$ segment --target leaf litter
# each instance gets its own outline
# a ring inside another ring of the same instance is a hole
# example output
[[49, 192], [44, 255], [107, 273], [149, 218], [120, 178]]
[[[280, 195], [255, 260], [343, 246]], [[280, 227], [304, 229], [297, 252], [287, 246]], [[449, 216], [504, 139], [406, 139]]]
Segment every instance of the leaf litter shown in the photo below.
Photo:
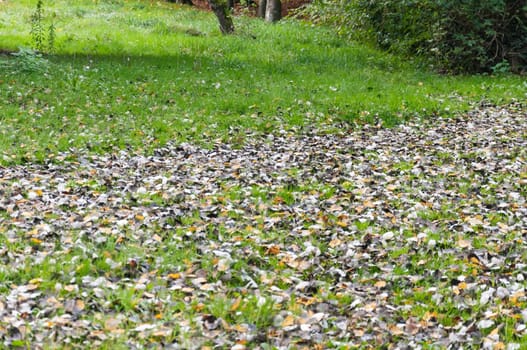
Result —
[[393, 129], [371, 126], [329, 134], [317, 129], [294, 133], [284, 130], [251, 139], [239, 150], [219, 142], [209, 151], [189, 144], [169, 144], [148, 157], [124, 152], [108, 155], [84, 155], [79, 151], [62, 155], [63, 162], [40, 165], [32, 164], [0, 168], [0, 339], [5, 347], [95, 347], [116, 342], [131, 348], [162, 347], [170, 349], [323, 348], [355, 347], [368, 348], [479, 347], [491, 349], [517, 349], [527, 343], [526, 255], [527, 215], [527, 114], [518, 103], [507, 108], [484, 107], [454, 118], [409, 122]]

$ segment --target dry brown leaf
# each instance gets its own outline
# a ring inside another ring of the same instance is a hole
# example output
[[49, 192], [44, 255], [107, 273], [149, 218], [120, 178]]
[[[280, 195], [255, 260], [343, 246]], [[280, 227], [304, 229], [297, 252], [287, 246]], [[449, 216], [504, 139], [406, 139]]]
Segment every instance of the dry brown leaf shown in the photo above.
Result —
[[394, 325], [390, 325], [389, 328], [391, 334], [395, 336], [398, 336], [404, 334], [404, 330], [401, 328], [404, 326]]
[[235, 311], [240, 307], [242, 299], [243, 298], [240, 297], [236, 298], [232, 305], [231, 304], [230, 310], [231, 312]]
[[365, 305], [364, 305], [363, 309], [368, 312], [373, 312], [377, 308], [377, 304], [376, 302], [373, 302], [369, 303]]
[[469, 224], [473, 226], [483, 225], [483, 218], [481, 215], [477, 215], [472, 217], [467, 217], [463, 220]]
[[113, 331], [119, 328], [121, 322], [120, 321], [120, 320], [113, 318], [108, 318], [110, 319], [106, 319], [104, 323], [104, 329], [108, 331]]
[[282, 327], [287, 327], [291, 326], [295, 324], [295, 317], [294, 317], [291, 315], [287, 315], [284, 319], [281, 324]]
[[375, 206], [375, 205], [372, 201], [368, 200], [367, 200], [365, 201], [364, 201], [362, 205], [364, 206], [362, 207], [369, 208], [374, 208]]
[[342, 241], [340, 239], [336, 238], [330, 241], [328, 245], [330, 246], [328, 247], [334, 248], [341, 245], [342, 243]]
[[380, 289], [386, 287], [387, 283], [385, 281], [379, 280], [381, 281], [377, 281], [374, 285], [376, 287]]
[[470, 248], [472, 245], [470, 241], [462, 239], [460, 239], [457, 241], [457, 245], [461, 248]]
[[493, 350], [504, 350], [506, 347], [505, 343], [501, 342], [497, 342], [493, 344]]
[[85, 304], [83, 300], [79, 299], [78, 298], [75, 302], [75, 308], [77, 312], [83, 311], [85, 308]]
[[276, 245], [272, 245], [267, 248], [266, 253], [268, 255], [278, 255], [280, 252], [281, 251], [280, 246]]

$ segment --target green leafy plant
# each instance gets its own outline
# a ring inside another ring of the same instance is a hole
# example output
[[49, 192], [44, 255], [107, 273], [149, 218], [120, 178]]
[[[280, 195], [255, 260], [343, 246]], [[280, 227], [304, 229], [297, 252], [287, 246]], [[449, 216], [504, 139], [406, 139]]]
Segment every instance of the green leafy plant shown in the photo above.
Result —
[[27, 73], [31, 73], [35, 72], [39, 73], [43, 73], [47, 70], [49, 65], [49, 61], [45, 58], [38, 52], [32, 49], [26, 48], [19, 48], [19, 51], [11, 54], [15, 57], [15, 60], [5, 63], [6, 68], [10, 68], [14, 73], [24, 72]]
[[56, 35], [55, 30], [55, 26], [53, 22], [46, 26], [45, 21], [43, 5], [43, 0], [38, 0], [36, 6], [35, 10], [31, 16], [31, 36], [33, 47], [36, 50], [40, 52], [52, 52], [54, 49]]
[[492, 68], [492, 72], [495, 74], [502, 74], [510, 72], [511, 68], [511, 66], [509, 62], [505, 60], [502, 60], [504, 61], [498, 63], [494, 66]]

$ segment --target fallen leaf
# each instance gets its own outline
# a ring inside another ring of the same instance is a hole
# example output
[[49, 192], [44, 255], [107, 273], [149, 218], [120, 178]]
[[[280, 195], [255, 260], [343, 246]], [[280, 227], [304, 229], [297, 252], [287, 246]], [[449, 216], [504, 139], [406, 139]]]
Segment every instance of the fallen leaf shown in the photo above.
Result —
[[374, 286], [380, 289], [386, 287], [387, 283], [385, 281], [379, 280], [381, 281], [377, 281], [374, 285], [376, 285]]
[[271, 245], [271, 246], [267, 248], [266, 253], [268, 255], [278, 255], [280, 252], [280, 246], [276, 245]]
[[104, 329], [108, 331], [113, 331], [119, 328], [121, 322], [117, 319], [113, 318], [108, 318], [110, 319], [106, 319], [104, 323]]
[[295, 324], [295, 318], [291, 315], [287, 315], [284, 319], [281, 324], [282, 327], [287, 327], [291, 326]]

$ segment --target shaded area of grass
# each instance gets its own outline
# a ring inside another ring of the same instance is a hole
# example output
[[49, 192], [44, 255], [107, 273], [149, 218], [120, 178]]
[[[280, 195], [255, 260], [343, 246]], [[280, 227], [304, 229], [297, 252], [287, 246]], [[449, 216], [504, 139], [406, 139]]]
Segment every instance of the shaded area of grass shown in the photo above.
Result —
[[[171, 140], [210, 143], [217, 139], [241, 144], [250, 132], [270, 132], [279, 128], [301, 128], [306, 126], [337, 125], [342, 121], [352, 124], [382, 120], [386, 125], [393, 125], [409, 117], [451, 113], [466, 110], [471, 103], [487, 99], [500, 104], [525, 97], [525, 82], [519, 77], [508, 76], [488, 77], [443, 77], [415, 68], [409, 63], [369, 48], [340, 40], [331, 31], [288, 20], [272, 26], [253, 19], [237, 18], [238, 35], [221, 37], [211, 14], [167, 4], [144, 1], [124, 2], [77, 2], [72, 6], [66, 1], [57, 1], [47, 12], [57, 27], [56, 51], [54, 55], [28, 66], [27, 58], [0, 56], [0, 103], [3, 107], [0, 129], [0, 150], [4, 163], [43, 159], [72, 147], [101, 152], [126, 147], [149, 150]], [[0, 29], [4, 34], [1, 46], [12, 50], [21, 45], [30, 45], [28, 18], [33, 10], [29, 1], [1, 5]]]

